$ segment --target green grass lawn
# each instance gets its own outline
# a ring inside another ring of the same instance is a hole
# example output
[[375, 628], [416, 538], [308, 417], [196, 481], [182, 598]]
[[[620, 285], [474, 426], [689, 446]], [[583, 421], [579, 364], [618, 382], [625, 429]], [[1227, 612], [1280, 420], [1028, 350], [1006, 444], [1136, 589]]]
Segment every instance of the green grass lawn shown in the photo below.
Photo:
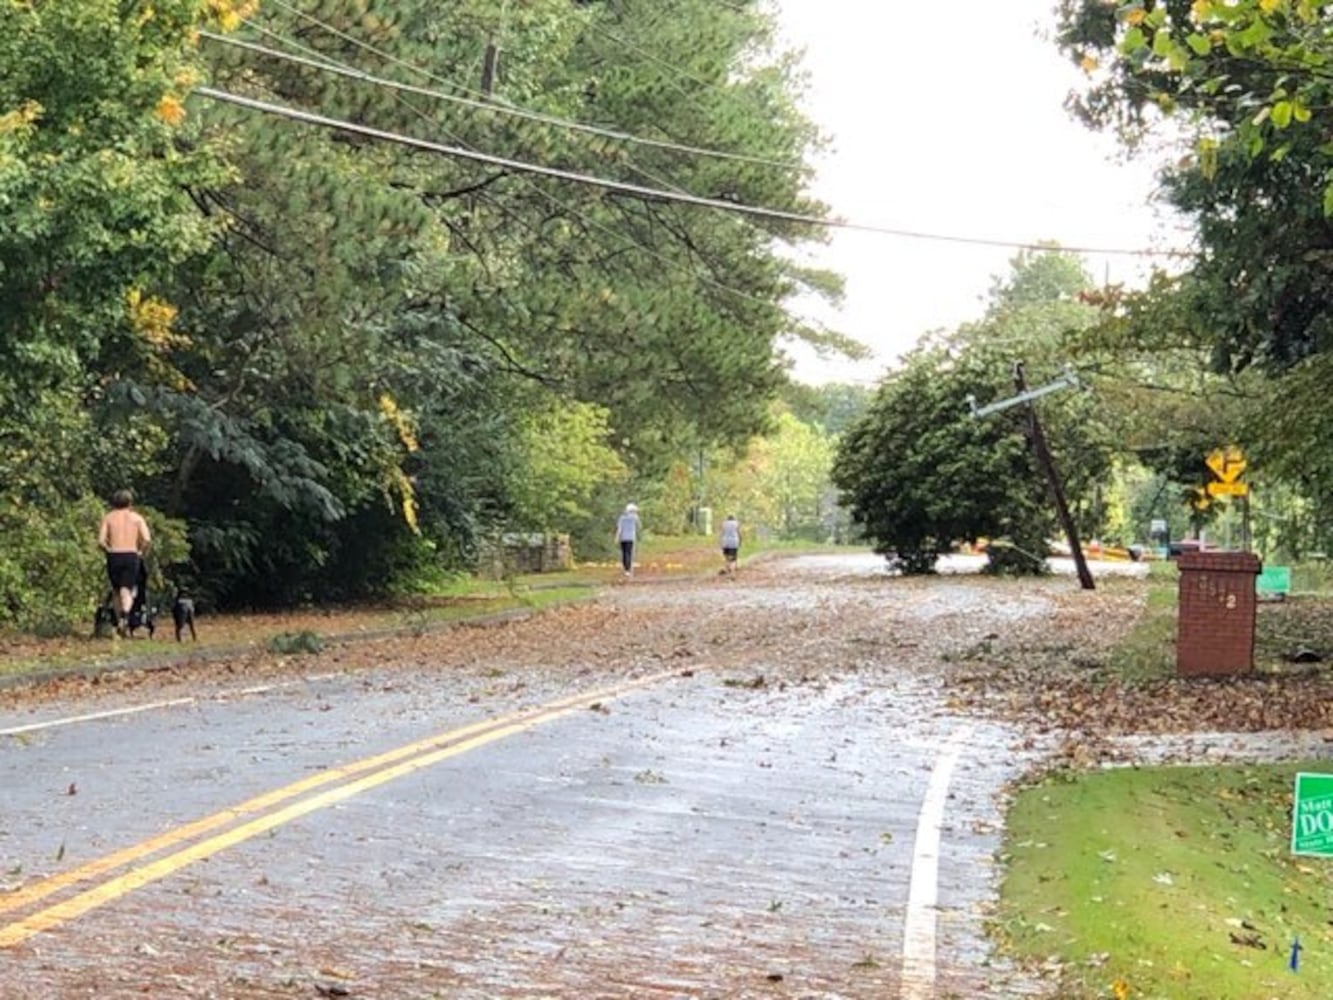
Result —
[[[1025, 962], [1057, 970], [1061, 1000], [1157, 998], [1164, 1000], [1326, 1000], [1333, 995], [1333, 861], [1290, 854], [1293, 781], [1297, 771], [1333, 772], [1329, 761], [1267, 766], [1121, 768], [1081, 773], [1059, 771], [1017, 793], [1007, 816], [1002, 894], [993, 934], [1003, 947]], [[1157, 564], [1147, 582], [1142, 617], [1109, 656], [1105, 672], [1129, 684], [1174, 675], [1178, 577], [1173, 564]], [[1259, 605], [1256, 622], [1255, 670], [1271, 675], [1294, 669], [1283, 654], [1304, 647], [1333, 652], [1333, 598], [1307, 591], [1281, 603]], [[1294, 938], [1303, 944], [1298, 971], [1288, 968]]]
[[[1004, 948], [1027, 960], [1059, 968], [1061, 998], [1168, 998], [1172, 1000], [1326, 1000], [1333, 995], [1333, 861], [1290, 854], [1292, 788], [1296, 771], [1330, 770], [1326, 762], [1270, 766], [1127, 768], [1068, 777], [1059, 774], [1018, 794], [1009, 813], [1003, 858], [1006, 868], [994, 932]], [[1298, 972], [1288, 968], [1292, 943], [1298, 936], [1302, 946]]]
[[[1131, 683], [1169, 676], [1175, 674], [1179, 575], [1174, 563], [1153, 563], [1146, 585], [1144, 611], [1134, 629], [1119, 641], [1109, 657], [1108, 674]], [[1254, 658], [1256, 671], [1277, 675], [1292, 668], [1287, 657], [1301, 649], [1313, 649], [1324, 653], [1328, 659], [1333, 660], [1333, 590], [1307, 588], [1296, 592], [1284, 601], [1260, 602], [1257, 608]], [[1298, 581], [1314, 582], [1306, 567], [1296, 567], [1292, 577]]]

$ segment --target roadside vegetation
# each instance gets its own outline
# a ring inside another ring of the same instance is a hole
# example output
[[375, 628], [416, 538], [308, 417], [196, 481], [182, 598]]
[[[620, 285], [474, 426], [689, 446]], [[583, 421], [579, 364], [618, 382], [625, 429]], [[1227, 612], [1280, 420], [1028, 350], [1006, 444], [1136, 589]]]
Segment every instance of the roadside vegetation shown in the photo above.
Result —
[[[1328, 912], [1333, 872], [1326, 859], [1293, 856], [1290, 851], [1293, 786], [1295, 772], [1327, 770], [1326, 761], [1305, 761], [1272, 766], [1142, 767], [1050, 775], [1017, 796], [1007, 815], [1002, 898], [992, 931], [1001, 946], [1050, 974], [1061, 1000], [1186, 1000], [1251, 1000], [1275, 996], [1288, 1000], [1322, 1000], [1333, 994], [1333, 931]], [[1298, 968], [1291, 968], [1292, 948], [1299, 942]]]
[[[1329, 772], [1327, 760], [1250, 763], [1237, 751], [1234, 764], [1151, 765], [1113, 748], [1113, 734], [1296, 729], [1327, 731], [1333, 649], [1333, 591], [1322, 563], [1294, 566], [1292, 596], [1258, 604], [1254, 675], [1233, 680], [1188, 680], [1174, 677], [1178, 578], [1173, 563], [1158, 563], [1140, 589], [1141, 611], [1093, 666], [1096, 680], [1059, 689], [1047, 705], [1065, 702], [1062, 721], [1074, 733], [1059, 755], [1017, 788], [1006, 816], [1001, 897], [991, 928], [996, 944], [1027, 966], [1043, 970], [1067, 1000], [1313, 998], [1333, 996], [1333, 928], [1326, 903], [1333, 888], [1333, 870], [1325, 859], [1291, 854], [1293, 790], [1297, 771]], [[1092, 707], [1085, 715], [1075, 710], [1082, 700]], [[1297, 968], [1291, 968], [1293, 946], [1298, 942]]]
[[[208, 611], [323, 607], [438, 593], [440, 581], [478, 570], [481, 553], [513, 533], [567, 535], [580, 563], [611, 558], [610, 523], [627, 501], [638, 503], [649, 531], [670, 537], [737, 513], [750, 536], [869, 542], [909, 572], [928, 572], [953, 545], [992, 539], [992, 571], [1035, 574], [1059, 529], [1025, 405], [1008, 405], [1030, 388], [1082, 538], [1123, 547], [1207, 533], [1224, 545], [1249, 535], [1265, 557], [1293, 561], [1333, 547], [1326, 420], [1329, 284], [1323, 263], [1331, 153], [1309, 121], [1329, 84], [1312, 71], [1328, 54], [1314, 5], [1271, 0], [1166, 5], [1063, 0], [1055, 42], [1089, 75], [1072, 108], [1138, 149], [1166, 117], [1189, 124], [1162, 166], [1162, 199], [1196, 230], [1197, 256], [1174, 258], [1139, 291], [1100, 287], [1081, 256], [1044, 243], [1019, 250], [972, 322], [928, 334], [874, 390], [793, 383], [788, 345], [858, 359], [865, 347], [791, 308], [805, 295], [838, 301], [841, 279], [797, 264], [802, 247], [823, 237], [827, 209], [806, 191], [825, 138], [801, 111], [802, 71], [765, 4], [533, 1], [516, 14], [483, 0], [446, 5], [329, 0], [316, 15], [242, 0], [169, 1], [136, 18], [94, 0], [16, 6], [0, 46], [0, 414], [0, 634], [77, 631], [103, 590], [92, 532], [109, 493], [129, 486], [153, 527], [152, 588], [185, 589]], [[587, 176], [586, 186], [316, 127], [288, 114], [349, 122]], [[774, 211], [757, 218], [624, 190], [655, 179], [678, 191]], [[1205, 457], [1234, 444], [1245, 458], [1220, 494]], [[488, 99], [455, 103], [475, 83]]]
[[[485, 621], [501, 616], [535, 613], [550, 607], [592, 600], [602, 588], [623, 585], [618, 560], [580, 562], [565, 571], [511, 575], [494, 580], [464, 574], [392, 600], [325, 607], [308, 607], [269, 612], [216, 612], [199, 617], [197, 642], [176, 643], [169, 608], [160, 608], [153, 638], [141, 630], [130, 641], [93, 637], [91, 619], [85, 627], [55, 636], [11, 635], [0, 649], [0, 684], [45, 676], [125, 666], [172, 665], [201, 657], [220, 658], [259, 648], [290, 655], [311, 652], [328, 645], [387, 635], [416, 636], [462, 623]], [[682, 579], [719, 573], [723, 561], [715, 542], [705, 536], [652, 536], [643, 542], [635, 565], [638, 580]], [[827, 551], [831, 546], [809, 541], [767, 538], [760, 534], [742, 548], [741, 567], [772, 553]]]
[[[672, 536], [701, 521], [701, 509], [734, 504], [743, 524], [791, 537], [827, 537], [837, 518], [825, 471], [839, 428], [860, 406], [856, 389], [810, 390], [790, 383], [784, 349], [795, 342], [855, 358], [864, 348], [788, 313], [788, 298], [839, 296], [839, 278], [792, 262], [827, 210], [803, 190], [822, 137], [797, 107], [797, 62], [776, 40], [774, 16], [757, 4], [539, 1], [522, 5], [335, 0], [314, 13], [250, 2], [171, 0], [135, 11], [93, 0], [62, 0], [7, 9], [0, 44], [0, 424], [0, 633], [79, 630], [103, 592], [95, 525], [111, 492], [130, 487], [155, 534], [150, 570], [158, 593], [184, 588], [208, 611], [328, 606], [433, 590], [440, 576], [474, 570], [479, 551], [510, 532], [568, 534], [581, 561], [608, 555], [615, 513], [636, 501], [650, 531]], [[595, 177], [606, 185], [662, 185], [784, 212], [793, 219], [756, 219], [555, 180], [291, 121], [289, 110]], [[271, 106], [241, 109], [225, 94]]]

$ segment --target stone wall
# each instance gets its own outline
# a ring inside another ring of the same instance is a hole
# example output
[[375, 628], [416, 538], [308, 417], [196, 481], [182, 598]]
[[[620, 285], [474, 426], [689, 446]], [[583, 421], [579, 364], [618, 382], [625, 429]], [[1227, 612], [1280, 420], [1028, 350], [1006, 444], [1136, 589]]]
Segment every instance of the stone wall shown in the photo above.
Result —
[[508, 533], [487, 544], [480, 564], [492, 577], [565, 571], [574, 568], [569, 535], [550, 533]]

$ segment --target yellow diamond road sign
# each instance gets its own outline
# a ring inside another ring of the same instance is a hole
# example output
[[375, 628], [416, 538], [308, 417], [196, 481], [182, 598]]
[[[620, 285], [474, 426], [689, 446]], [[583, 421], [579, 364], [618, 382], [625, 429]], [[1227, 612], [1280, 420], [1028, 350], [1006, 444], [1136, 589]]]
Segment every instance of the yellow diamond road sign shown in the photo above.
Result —
[[1247, 463], [1240, 449], [1235, 446], [1229, 446], [1224, 449], [1218, 449], [1211, 452], [1206, 456], [1206, 463], [1222, 483], [1234, 483], [1247, 468]]
[[1249, 491], [1247, 484], [1239, 482], [1214, 482], [1206, 484], [1207, 493], [1211, 496], [1247, 496]]

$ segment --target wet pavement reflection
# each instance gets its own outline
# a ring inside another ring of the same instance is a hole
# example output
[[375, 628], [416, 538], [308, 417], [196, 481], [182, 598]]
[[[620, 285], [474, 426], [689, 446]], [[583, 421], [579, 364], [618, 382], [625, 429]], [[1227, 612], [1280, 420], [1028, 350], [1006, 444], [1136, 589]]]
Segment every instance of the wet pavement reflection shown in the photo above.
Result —
[[[994, 895], [1003, 788], [1047, 747], [1000, 721], [970, 718], [949, 698], [940, 655], [970, 637], [1049, 614], [1064, 579], [1002, 589], [964, 575], [925, 580], [890, 577], [876, 557], [801, 557], [745, 566], [735, 579], [640, 580], [610, 589], [596, 606], [561, 609], [500, 627], [457, 630], [377, 653], [374, 643], [303, 665], [301, 675], [241, 693], [245, 678], [192, 691], [186, 678], [154, 698], [190, 694], [190, 703], [0, 737], [0, 927], [15, 928], [82, 890], [105, 886], [95, 906], [0, 948], [0, 997], [11, 998], [186, 996], [233, 998], [333, 995], [393, 998], [716, 997], [876, 998], [914, 995], [902, 978], [903, 935], [922, 800], [942, 746], [965, 725], [971, 730], [951, 782], [938, 847], [937, 962], [931, 996], [1037, 996], [1041, 987], [991, 954], [982, 926]], [[150, 852], [27, 906], [5, 906], [45, 880], [312, 776], [329, 781], [283, 801], [286, 809], [341, 788], [326, 801], [243, 837], [246, 821], [276, 816], [277, 804], [218, 820], [217, 829]], [[558, 713], [539, 713], [474, 746], [461, 737], [419, 767], [358, 787], [357, 762], [485, 720], [533, 711], [562, 697], [652, 675], [662, 678]], [[133, 703], [134, 691], [86, 702], [0, 716], [0, 730]], [[196, 842], [233, 831], [236, 837], [162, 875], [151, 866]]]

